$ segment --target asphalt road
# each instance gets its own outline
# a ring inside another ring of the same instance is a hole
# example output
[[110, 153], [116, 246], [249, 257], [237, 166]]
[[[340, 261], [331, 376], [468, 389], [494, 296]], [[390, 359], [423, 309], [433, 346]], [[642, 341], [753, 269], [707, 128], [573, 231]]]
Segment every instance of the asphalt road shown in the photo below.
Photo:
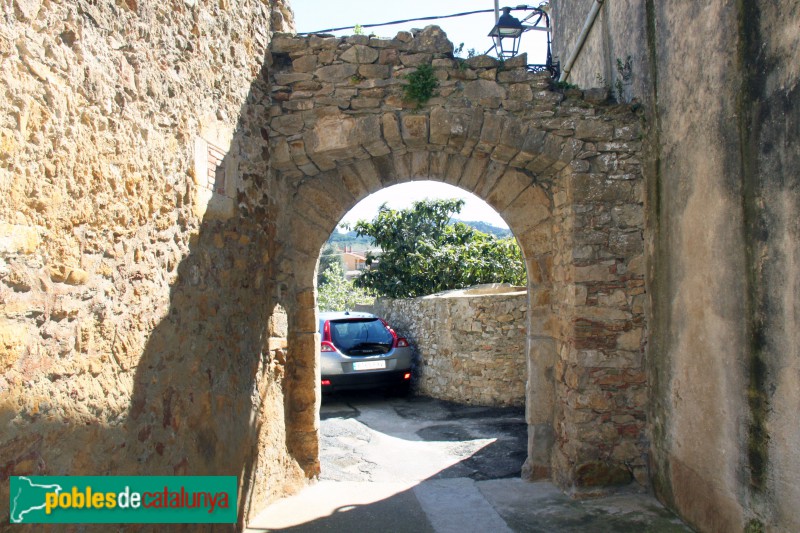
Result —
[[654, 499], [643, 493], [627, 492], [600, 499], [582, 501], [570, 500], [549, 482], [530, 483], [520, 480], [520, 470], [526, 455], [527, 430], [523, 408], [495, 408], [466, 406], [424, 398], [397, 398], [377, 391], [335, 394], [322, 400], [320, 440], [321, 479], [296, 495], [273, 503], [249, 525], [248, 532], [276, 531], [299, 532], [420, 532], [443, 533], [485, 532], [663, 532], [690, 531]]
[[465, 478], [480, 480], [518, 477], [526, 455], [527, 428], [524, 417], [524, 408], [498, 408], [465, 406], [424, 398], [396, 398], [377, 392], [353, 392], [334, 395], [323, 400], [321, 411], [321, 448], [322, 480], [371, 482], [398, 481], [416, 482], [426, 479]]

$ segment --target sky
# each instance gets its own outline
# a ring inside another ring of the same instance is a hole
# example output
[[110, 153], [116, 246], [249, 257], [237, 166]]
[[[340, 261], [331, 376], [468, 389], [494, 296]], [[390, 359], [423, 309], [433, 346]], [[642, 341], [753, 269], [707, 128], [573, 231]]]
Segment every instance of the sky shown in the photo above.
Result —
[[484, 221], [501, 228], [508, 228], [507, 224], [494, 209], [476, 196], [454, 186], [439, 182], [431, 181], [416, 181], [391, 186], [372, 194], [360, 202], [344, 216], [340, 224], [345, 223], [353, 224], [360, 219], [372, 220], [381, 205], [385, 202], [390, 208], [401, 209], [411, 206], [412, 202], [428, 198], [433, 199], [463, 198], [466, 202], [460, 214], [453, 216], [457, 219], [468, 221]]
[[[300, 33], [313, 32], [335, 27], [380, 23], [418, 17], [446, 15], [470, 11], [494, 8], [494, 0], [406, 0], [394, 2], [367, 0], [334, 1], [328, 0], [291, 0], [290, 4], [295, 15], [296, 30]], [[352, 223], [359, 219], [372, 219], [380, 206], [385, 202], [392, 208], [401, 209], [410, 206], [413, 201], [429, 198], [463, 198], [466, 203], [457, 219], [482, 221], [504, 228], [509, 227], [490, 206], [475, 196], [455, 187], [437, 182], [426, 181], [406, 183], [383, 189], [358, 203], [341, 221]], [[462, 56], [466, 57], [468, 50], [473, 49], [479, 54], [486, 52], [492, 45], [492, 41], [487, 35], [495, 23], [494, 12], [431, 21], [419, 21], [363, 30], [366, 34], [373, 33], [381, 37], [394, 37], [398, 31], [424, 27], [430, 24], [439, 25], [447, 34], [456, 47], [464, 43]], [[524, 33], [519, 52], [528, 52], [528, 63], [544, 63], [546, 55], [546, 41], [544, 32], [531, 31]], [[524, 11], [512, 11], [513, 15], [520, 19], [524, 18]], [[332, 32], [339, 36], [352, 34], [352, 30]], [[501, 1], [499, 5], [514, 7], [521, 4], [515, 3], [507, 4]], [[538, 6], [540, 2], [535, 0], [529, 6]]]
[[[300, 33], [317, 31], [335, 27], [380, 23], [410, 18], [445, 15], [494, 8], [494, 0], [406, 0], [391, 2], [375, 0], [348, 0], [342, 1], [320, 0], [291, 0], [290, 4], [295, 15], [296, 30]], [[381, 37], [394, 37], [398, 31], [424, 27], [430, 24], [439, 25], [447, 34], [456, 47], [463, 42], [465, 52], [472, 48], [479, 54], [486, 52], [493, 44], [487, 35], [494, 25], [495, 21], [493, 12], [432, 21], [420, 21], [363, 30], [366, 34], [373, 33]], [[544, 32], [528, 31], [523, 36], [520, 52], [528, 52], [528, 63], [545, 63], [546, 41]], [[500, 7], [523, 5], [538, 7], [540, 0], [533, 0], [530, 4], [508, 3], [500, 2]], [[525, 11], [511, 11], [518, 18], [523, 19]], [[352, 30], [333, 32], [337, 35], [351, 35]]]

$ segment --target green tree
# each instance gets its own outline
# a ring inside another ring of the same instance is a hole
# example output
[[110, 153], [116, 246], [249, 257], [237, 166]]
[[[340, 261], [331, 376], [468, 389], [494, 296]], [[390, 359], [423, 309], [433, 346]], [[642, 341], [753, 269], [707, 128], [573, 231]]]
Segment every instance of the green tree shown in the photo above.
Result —
[[460, 222], [451, 223], [451, 216], [460, 212], [465, 201], [453, 199], [449, 200], [427, 200], [414, 203], [411, 208], [398, 211], [382, 205], [372, 222], [361, 220], [354, 226], [358, 235], [369, 235], [382, 250], [379, 258], [368, 252], [366, 260], [368, 269], [354, 282], [357, 287], [369, 288], [382, 295], [394, 298], [417, 297], [445, 290], [462, 288], [485, 283], [509, 283], [520, 285], [525, 284], [526, 274], [520, 250], [514, 237], [499, 239], [476, 230]]
[[340, 262], [333, 262], [322, 274], [323, 281], [318, 288], [318, 307], [320, 311], [342, 311], [354, 309], [356, 304], [368, 304], [374, 302], [375, 296], [371, 290], [354, 286], [353, 282], [345, 279], [344, 272]]
[[318, 287], [324, 283], [324, 273], [335, 263], [339, 264], [342, 275], [342, 279], [344, 279], [344, 261], [342, 257], [340, 249], [333, 245], [330, 241], [324, 245], [321, 253], [317, 276]]

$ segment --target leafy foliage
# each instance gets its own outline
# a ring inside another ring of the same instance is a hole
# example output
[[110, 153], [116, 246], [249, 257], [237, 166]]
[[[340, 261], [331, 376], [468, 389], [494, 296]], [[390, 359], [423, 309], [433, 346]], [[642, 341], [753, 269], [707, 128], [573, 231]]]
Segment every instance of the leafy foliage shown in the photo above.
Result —
[[616, 59], [616, 68], [619, 76], [615, 82], [615, 87], [618, 104], [625, 101], [625, 93], [623, 81], [628, 82], [632, 79], [632, 59], [629, 54], [624, 62], [619, 58]]
[[[456, 46], [452, 54], [457, 58], [462, 59], [461, 55], [464, 51], [464, 44], [462, 41], [457, 48]], [[475, 48], [471, 48], [466, 51], [467, 55], [466, 58], [468, 59], [476, 56], [477, 52]]]
[[[324, 245], [321, 253], [317, 276], [317, 282], [319, 286], [325, 283], [324, 274], [334, 263], [338, 263], [339, 267], [342, 272], [344, 271], [344, 262], [340, 250], [329, 242]], [[344, 279], [344, 274], [341, 275]]]
[[379, 258], [368, 252], [366, 260], [368, 269], [354, 282], [356, 286], [372, 289], [381, 295], [395, 298], [416, 297], [452, 289], [462, 288], [485, 283], [510, 283], [520, 285], [525, 284], [526, 274], [519, 247], [513, 237], [499, 239], [476, 230], [461, 222], [451, 223], [451, 216], [461, 211], [464, 200], [427, 200], [414, 203], [411, 208], [399, 211], [382, 206], [372, 222], [360, 221], [354, 226], [358, 235], [369, 235], [383, 251]]
[[434, 94], [436, 87], [438, 87], [438, 81], [435, 76], [431, 64], [423, 64], [418, 66], [414, 72], [404, 77], [410, 82], [404, 86], [404, 95], [407, 100], [414, 101], [421, 105], [427, 102]]
[[322, 274], [322, 282], [318, 288], [318, 306], [320, 311], [339, 311], [352, 310], [356, 304], [368, 304], [374, 302], [375, 296], [371, 290], [354, 286], [353, 282], [346, 279], [340, 262], [332, 262]]
[[565, 90], [576, 89], [580, 88], [576, 85], [565, 81], [558, 81], [554, 83], [554, 88], [557, 90]]
[[453, 54], [457, 62], [457, 65], [460, 71], [465, 71], [468, 67], [466, 60], [467, 59], [477, 56], [477, 51], [473, 48], [468, 49], [466, 58], [462, 57], [462, 53], [464, 52], [464, 44], [462, 41], [459, 46], [455, 48]]

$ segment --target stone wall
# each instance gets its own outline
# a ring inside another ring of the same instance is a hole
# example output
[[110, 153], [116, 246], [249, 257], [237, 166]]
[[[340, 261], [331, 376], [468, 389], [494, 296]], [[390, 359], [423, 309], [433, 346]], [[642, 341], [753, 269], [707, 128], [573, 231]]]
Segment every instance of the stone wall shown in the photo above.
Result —
[[[206, 2], [6, 0], [0, 8], [0, 87], [0, 302], [0, 482], [16, 474], [235, 474], [243, 485], [240, 517], [316, 473], [318, 406], [313, 280], [320, 247], [347, 209], [379, 188], [410, 179], [436, 179], [462, 187], [489, 201], [508, 222], [524, 249], [528, 271], [528, 371], [529, 474], [554, 477], [563, 487], [590, 487], [635, 477], [644, 482], [647, 453], [659, 496], [702, 531], [799, 530], [798, 360], [798, 169], [800, 8], [790, 2], [607, 2], [569, 81], [584, 87], [622, 83], [622, 101], [637, 98], [645, 104], [648, 153], [643, 154], [638, 119], [629, 108], [609, 105], [603, 91], [556, 91], [514, 59], [500, 65], [482, 56], [460, 64], [451, 56], [452, 46], [435, 30], [388, 39], [279, 36], [268, 54], [272, 30], [291, 31], [291, 13], [283, 3], [257, 0]], [[553, 0], [556, 54], [565, 61], [590, 2]], [[402, 99], [403, 76], [422, 63], [432, 63], [440, 93], [424, 105]], [[647, 270], [642, 261], [642, 171], [647, 175]]]
[[[242, 0], [234, 2], [70, 1], [13, 0], [0, 6], [0, 88], [0, 303], [0, 501], [8, 502], [9, 475], [226, 474], [239, 476], [241, 486], [240, 517], [294, 485], [305, 476], [285, 447], [283, 385], [286, 326], [271, 319], [274, 304], [269, 274], [270, 244], [263, 187], [250, 176], [267, 168], [251, 169], [241, 161], [265, 145], [239, 143], [243, 131], [256, 127], [249, 120], [269, 94], [262, 71], [272, 30], [291, 30], [291, 13], [283, 3]], [[0, 521], [8, 522], [7, 506], [1, 506]]]
[[[290, 400], [297, 455], [307, 458], [312, 471], [318, 444], [314, 389], [318, 382], [318, 337], [315, 316], [315, 271], [321, 248], [343, 215], [361, 199], [386, 186], [417, 179], [436, 180], [455, 185], [487, 201], [505, 219], [521, 246], [529, 276], [528, 296], [526, 417], [529, 425], [529, 453], [525, 476], [552, 479], [569, 491], [594, 493], [613, 483], [647, 482], [645, 420], [647, 390], [643, 367], [644, 325], [643, 198], [640, 119], [628, 105], [612, 105], [607, 90], [555, 90], [546, 74], [528, 72], [522, 55], [501, 63], [484, 55], [460, 61], [452, 56], [453, 47], [439, 27], [431, 26], [416, 32], [400, 32], [393, 38], [276, 35], [273, 42], [273, 101], [269, 124], [273, 191], [281, 191], [280, 216], [276, 237], [280, 251], [278, 281], [290, 296], [289, 361], [296, 365]], [[422, 103], [403, 97], [407, 76], [428, 63], [439, 85], [433, 97]]]
[[527, 321], [527, 290], [507, 287], [477, 287], [470, 290], [450, 291], [417, 299], [377, 300], [374, 311], [411, 342], [418, 357], [414, 386], [418, 393], [436, 398], [468, 404], [497, 406], [510, 405], [521, 406], [525, 404], [525, 387], [527, 379], [526, 335]]
[[[3, 118], [0, 124], [0, 291], [4, 312], [0, 324], [0, 476], [35, 474], [232, 474], [241, 480], [240, 522], [265, 502], [295, 488], [318, 473], [319, 381], [314, 279], [320, 248], [341, 216], [360, 199], [379, 188], [411, 179], [434, 179], [454, 184], [487, 200], [507, 220], [524, 251], [529, 276], [526, 403], [529, 426], [528, 475], [553, 478], [567, 488], [593, 487], [641, 475], [647, 443], [644, 434], [645, 385], [641, 378], [643, 318], [639, 304], [643, 287], [641, 200], [640, 118], [628, 107], [609, 104], [604, 91], [555, 91], [545, 77], [528, 72], [521, 57], [501, 64], [485, 56], [457, 62], [443, 33], [436, 27], [390, 39], [272, 35], [273, 30], [291, 31], [290, 11], [283, 3], [257, 0], [202, 2], [13, 0], [2, 3], [0, 50]], [[424, 104], [403, 99], [404, 75], [429, 62], [439, 83], [438, 94]]]
[[[590, 87], [597, 67], [633, 54], [632, 72], [648, 80], [633, 91], [649, 108], [648, 221], [648, 289], [651, 310], [647, 357], [651, 395], [649, 412], [653, 485], [658, 495], [701, 531], [800, 531], [799, 511], [800, 443], [796, 409], [800, 401], [799, 323], [800, 280], [798, 169], [800, 165], [800, 101], [797, 94], [800, 77], [800, 6], [795, 2], [730, 2], [719, 0], [702, 3], [649, 0], [645, 2], [605, 2], [601, 21], [577, 64], [573, 80]], [[582, 11], [590, 2], [553, 0], [561, 58], [580, 29]]]

